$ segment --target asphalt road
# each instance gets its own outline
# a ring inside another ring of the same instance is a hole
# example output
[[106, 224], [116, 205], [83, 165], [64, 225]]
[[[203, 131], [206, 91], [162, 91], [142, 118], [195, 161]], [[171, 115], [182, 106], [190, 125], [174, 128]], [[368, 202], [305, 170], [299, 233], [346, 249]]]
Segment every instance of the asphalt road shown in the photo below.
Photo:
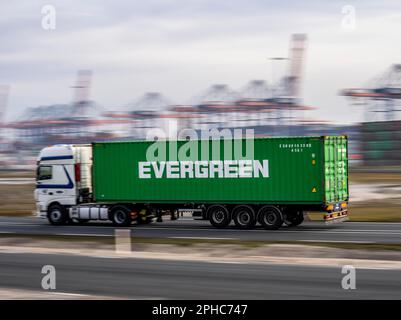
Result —
[[128, 258], [100, 258], [66, 255], [0, 253], [0, 288], [41, 290], [42, 268], [45, 264], [53, 265], [56, 270], [56, 292], [62, 292], [71, 295], [97, 295], [135, 299], [401, 299], [401, 270], [388, 270], [356, 269], [356, 290], [345, 290], [340, 286], [343, 275], [339, 267], [321, 267], [262, 264], [245, 264], [194, 262]]
[[[225, 229], [216, 229], [211, 226], [208, 221], [195, 221], [188, 217], [175, 221], [170, 221], [166, 219], [161, 223], [153, 223], [149, 225], [131, 226], [133, 237], [194, 238], [228, 239], [272, 241], [312, 241], [335, 242], [374, 243], [401, 243], [401, 223], [383, 223], [347, 222], [331, 225], [325, 225], [321, 222], [305, 222], [300, 226], [293, 228], [284, 227], [279, 230], [272, 231], [259, 228], [252, 230], [239, 230], [232, 227]], [[0, 233], [55, 235], [83, 235], [104, 236], [113, 235], [115, 229], [111, 223], [96, 223], [92, 222], [82, 225], [52, 226], [48, 224], [47, 220], [33, 217], [0, 217]]]

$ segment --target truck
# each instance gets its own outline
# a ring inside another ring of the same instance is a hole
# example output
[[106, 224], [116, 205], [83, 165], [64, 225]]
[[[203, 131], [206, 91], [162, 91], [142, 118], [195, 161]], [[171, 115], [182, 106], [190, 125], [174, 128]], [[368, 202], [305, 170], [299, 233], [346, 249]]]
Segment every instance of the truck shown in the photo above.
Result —
[[244, 138], [212, 140], [205, 139], [191, 140], [97, 142], [78, 145], [52, 145], [41, 150], [37, 160], [35, 197], [38, 217], [46, 218], [53, 225], [62, 225], [68, 223], [84, 223], [90, 220], [109, 220], [117, 227], [125, 227], [134, 222], [139, 224], [162, 220], [166, 214], [175, 220], [184, 213], [192, 215], [193, 219], [208, 220], [215, 228], [224, 228], [233, 223], [239, 229], [252, 229], [258, 224], [266, 229], [277, 230], [283, 225], [296, 226], [302, 223], [307, 212], [317, 211], [322, 213], [322, 220], [329, 222], [345, 221], [348, 216], [348, 138], [344, 135], [334, 136], [291, 137], [273, 137], [249, 139]]

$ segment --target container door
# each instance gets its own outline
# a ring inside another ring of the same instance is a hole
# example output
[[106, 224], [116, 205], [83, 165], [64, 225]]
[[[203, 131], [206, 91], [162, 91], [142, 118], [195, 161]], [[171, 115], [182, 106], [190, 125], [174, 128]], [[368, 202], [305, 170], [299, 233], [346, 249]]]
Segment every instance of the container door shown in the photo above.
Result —
[[334, 203], [348, 200], [348, 170], [347, 147], [347, 138], [344, 136], [327, 136], [325, 140], [325, 189], [326, 203]]

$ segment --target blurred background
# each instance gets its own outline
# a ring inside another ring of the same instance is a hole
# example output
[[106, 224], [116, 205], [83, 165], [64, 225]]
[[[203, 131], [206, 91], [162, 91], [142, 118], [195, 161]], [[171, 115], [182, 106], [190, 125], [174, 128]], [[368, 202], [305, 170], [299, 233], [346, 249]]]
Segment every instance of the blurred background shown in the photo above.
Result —
[[[355, 1], [348, 3], [333, 1], [324, 5], [315, 0], [284, 5], [273, 1], [233, 1], [225, 4], [212, 1], [152, 1], [140, 4], [121, 0], [100, 4], [90, 1], [84, 3], [60, 1], [50, 4], [50, 10], [42, 10], [49, 3], [24, 1], [0, 5], [3, 13], [0, 22], [2, 45], [0, 49], [0, 194], [4, 200], [0, 205], [0, 214], [31, 215], [33, 207], [34, 168], [38, 151], [47, 145], [101, 141], [144, 139], [151, 128], [167, 128], [169, 121], [177, 121], [178, 129], [191, 128], [198, 130], [216, 128], [254, 129], [256, 136], [321, 135], [345, 134], [349, 136], [349, 156], [351, 192], [351, 219], [366, 221], [401, 221], [400, 205], [401, 177], [401, 52], [397, 32], [400, 26], [401, 5], [393, 2]], [[55, 19], [48, 29], [43, 20]]]

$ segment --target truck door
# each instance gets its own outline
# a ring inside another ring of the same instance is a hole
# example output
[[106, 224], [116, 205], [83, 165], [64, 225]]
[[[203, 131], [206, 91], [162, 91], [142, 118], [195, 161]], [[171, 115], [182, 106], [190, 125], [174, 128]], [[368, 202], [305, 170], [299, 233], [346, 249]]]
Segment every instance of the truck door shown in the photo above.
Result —
[[76, 190], [74, 180], [74, 174], [73, 165], [51, 164], [40, 164], [37, 169], [37, 179], [36, 194], [38, 201], [47, 206], [49, 204], [56, 201], [63, 205], [72, 205], [76, 204]]

